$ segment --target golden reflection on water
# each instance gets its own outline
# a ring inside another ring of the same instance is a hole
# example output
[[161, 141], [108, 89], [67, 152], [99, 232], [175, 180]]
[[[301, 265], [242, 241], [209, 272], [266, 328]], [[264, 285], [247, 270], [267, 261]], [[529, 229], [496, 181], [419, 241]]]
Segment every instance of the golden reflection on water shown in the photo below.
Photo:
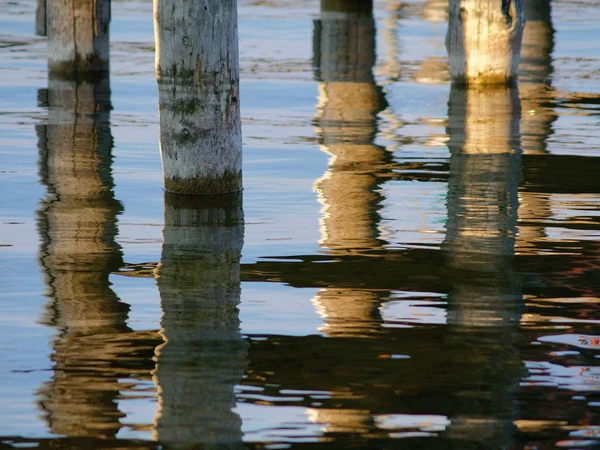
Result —
[[[382, 197], [379, 191], [380, 180], [375, 172], [390, 162], [390, 154], [383, 147], [373, 143], [377, 132], [377, 116], [386, 106], [381, 86], [376, 85], [372, 71], [376, 60], [375, 49], [375, 26], [371, 2], [350, 2], [322, 1], [320, 19], [315, 21], [313, 43], [315, 69], [319, 85], [318, 113], [315, 118], [316, 132], [322, 150], [331, 156], [327, 172], [313, 184], [322, 207], [320, 246], [330, 249], [332, 254], [350, 254], [380, 248], [383, 242], [379, 235], [378, 223]], [[325, 322], [320, 331], [329, 336], [353, 336], [368, 335], [378, 330], [381, 320], [378, 308], [381, 301], [381, 293], [361, 289], [328, 288], [320, 291], [312, 301]]]
[[48, 90], [39, 94], [48, 106], [48, 125], [37, 127], [40, 156], [39, 172], [49, 192], [38, 211], [38, 227], [42, 242], [39, 259], [45, 275], [49, 301], [42, 321], [58, 329], [52, 345], [53, 379], [41, 387], [38, 394], [39, 404], [53, 433], [73, 437], [114, 437], [121, 427], [120, 419], [125, 415], [118, 408], [116, 400], [124, 386], [119, 379], [138, 369], [129, 368], [126, 355], [147, 349], [145, 341], [156, 337], [149, 333], [132, 334], [126, 323], [129, 307], [120, 301], [110, 287], [109, 274], [122, 266], [121, 248], [115, 241], [117, 233], [116, 216], [121, 210], [121, 203], [114, 198], [111, 165], [112, 138], [109, 126], [110, 96], [109, 80], [106, 76], [93, 80], [71, 80], [50, 76]]
[[[116, 439], [127, 421], [119, 402], [131, 398], [140, 381], [153, 382], [156, 389], [145, 396], [156, 401], [153, 421], [136, 426], [162, 445], [188, 448], [245, 448], [237, 401], [271, 407], [298, 406], [321, 431], [309, 439], [343, 446], [371, 439], [437, 437], [442, 442], [506, 449], [516, 444], [517, 432], [543, 432], [549, 428], [580, 429], [556, 420], [528, 420], [518, 411], [521, 382], [527, 387], [564, 376], [563, 366], [529, 361], [521, 350], [537, 329], [537, 344], [560, 345], [564, 352], [597, 350], [594, 272], [598, 267], [594, 229], [594, 193], [587, 184], [581, 193], [553, 191], [535, 177], [519, 191], [529, 158], [547, 157], [548, 138], [558, 114], [545, 102], [553, 95], [547, 79], [552, 73], [553, 32], [549, 9], [539, 8], [525, 31], [522, 69], [525, 75], [519, 88], [449, 90], [447, 136], [435, 142], [446, 142], [449, 152], [446, 234], [438, 249], [389, 249], [380, 225], [384, 198], [382, 186], [402, 163], [376, 141], [380, 116], [394, 117], [374, 76], [376, 30], [371, 2], [323, 1], [314, 30], [314, 59], [319, 95], [313, 124], [321, 150], [331, 156], [325, 174], [313, 183], [322, 207], [320, 222], [322, 254], [305, 256], [301, 263], [262, 261], [239, 270], [244, 231], [241, 196], [212, 200], [165, 196], [163, 243], [160, 263], [148, 263], [137, 275], [156, 278], [162, 313], [159, 331], [132, 331], [127, 324], [129, 307], [113, 291], [108, 277], [124, 265], [115, 221], [122, 208], [113, 191], [108, 79], [73, 82], [50, 77], [47, 101], [49, 108], [48, 126], [39, 127], [40, 175], [49, 192], [38, 212], [42, 244], [39, 255], [48, 289], [48, 303], [43, 320], [58, 331], [52, 343], [52, 379], [41, 386], [37, 398], [51, 433], [72, 438]], [[318, 335], [243, 337], [239, 328], [240, 279], [319, 289], [310, 302], [323, 321]], [[597, 387], [597, 370], [566, 360], [567, 375], [578, 388]], [[411, 319], [392, 324], [383, 317], [386, 305], [409, 300], [416, 304]], [[566, 257], [546, 266], [533, 256], [559, 242]], [[571, 294], [580, 292], [577, 304], [566, 297], [542, 298], [550, 285]], [[418, 320], [419, 305], [432, 304], [444, 313]], [[547, 224], [562, 220], [570, 226], [590, 226], [588, 235], [579, 228], [558, 232]], [[443, 80], [445, 67], [438, 65], [420, 81]], [[434, 2], [432, 19], [444, 16], [444, 2]], [[559, 336], [539, 336], [543, 330], [557, 330], [557, 325], [567, 330]], [[238, 385], [252, 390], [253, 396], [236, 395]], [[399, 65], [388, 65], [390, 79], [398, 75]], [[540, 355], [527, 347], [531, 361]], [[388, 39], [395, 30], [389, 22]]]

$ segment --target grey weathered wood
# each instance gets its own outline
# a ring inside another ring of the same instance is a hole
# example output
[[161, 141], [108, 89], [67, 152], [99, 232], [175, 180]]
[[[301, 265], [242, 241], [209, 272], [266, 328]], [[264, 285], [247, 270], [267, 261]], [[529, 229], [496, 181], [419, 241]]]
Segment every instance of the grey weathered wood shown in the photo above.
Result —
[[453, 82], [472, 84], [508, 84], [514, 82], [517, 78], [524, 20], [522, 0], [449, 0], [449, 22], [446, 40], [450, 66], [450, 75]]
[[188, 194], [215, 194], [237, 191], [242, 188], [242, 152], [240, 111], [237, 12], [237, 0], [154, 0], [154, 16], [156, 48], [156, 72], [159, 94], [160, 128], [160, 143], [163, 166], [165, 190], [175, 193]]
[[109, 40], [110, 0], [47, 0], [46, 7], [47, 16], [48, 54], [48, 70], [70, 74], [92, 72], [107, 72], [109, 68]]
[[206, 444], [202, 448], [243, 448], [240, 416], [231, 409], [235, 407], [235, 385], [241, 381], [246, 366], [247, 344], [241, 336], [238, 306], [240, 299], [240, 260], [244, 231], [241, 195], [196, 197], [174, 195], [167, 193], [165, 197], [165, 222], [161, 262], [155, 273], [162, 306], [161, 333], [165, 343], [156, 348], [156, 368], [153, 375], [158, 391], [159, 408], [155, 422], [155, 438], [167, 444]]
[[46, 36], [46, 0], [37, 0], [36, 4], [35, 27], [35, 34], [39, 36]]

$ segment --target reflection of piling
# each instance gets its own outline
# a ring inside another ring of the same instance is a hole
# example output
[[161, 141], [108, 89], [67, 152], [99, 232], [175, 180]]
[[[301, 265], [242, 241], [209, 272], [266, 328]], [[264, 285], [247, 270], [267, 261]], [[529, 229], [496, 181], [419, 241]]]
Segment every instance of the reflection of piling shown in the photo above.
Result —
[[[321, 148], [331, 156], [326, 174], [314, 183], [323, 207], [323, 216], [321, 220], [322, 246], [329, 248], [333, 253], [362, 252], [381, 247], [378, 226], [382, 195], [378, 192], [380, 181], [376, 175], [376, 170], [389, 161], [389, 155], [383, 147], [373, 144], [377, 131], [377, 116], [386, 106], [381, 87], [374, 82], [373, 69], [376, 60], [375, 47], [375, 26], [372, 1], [348, 0], [321, 0], [321, 18], [314, 23], [314, 55], [315, 75], [319, 83], [319, 95], [318, 114], [315, 120]], [[380, 330], [381, 317], [378, 309], [382, 294], [368, 290], [352, 289], [338, 289], [331, 287], [319, 291], [313, 301], [325, 324], [320, 331], [331, 337], [341, 338], [373, 335]], [[322, 424], [327, 432], [355, 432], [367, 429], [371, 421], [370, 411], [319, 408], [311, 410], [311, 420]]]
[[[78, 74], [94, 72], [109, 72], [109, 34], [110, 10], [110, 0], [46, 0], [45, 4], [46, 24], [45, 30], [48, 37], [48, 71], [74, 74]], [[39, 14], [43, 14], [40, 9]], [[41, 25], [37, 28], [42, 29]]]
[[450, 93], [448, 131], [451, 156], [448, 201], [448, 217], [446, 238], [443, 244], [449, 266], [455, 273], [453, 289], [448, 299], [448, 339], [465, 352], [457, 357], [469, 369], [468, 378], [472, 392], [461, 392], [460, 396], [473, 397], [471, 406], [452, 419], [446, 435], [450, 438], [489, 442], [495, 442], [493, 448], [507, 448], [515, 431], [512, 421], [515, 416], [515, 394], [518, 389], [522, 368], [520, 356], [514, 346], [523, 305], [518, 278], [511, 266], [514, 251], [518, 203], [517, 195], [521, 162], [519, 136], [520, 105], [516, 88], [464, 89], [453, 86]]
[[385, 109], [385, 101], [380, 87], [375, 84], [372, 69], [375, 62], [375, 29], [371, 2], [349, 1], [322, 1], [321, 19], [315, 22], [314, 48], [316, 76], [319, 81], [319, 111], [315, 121], [318, 127], [317, 131], [322, 147], [331, 157], [327, 173], [315, 183], [315, 187], [323, 204], [322, 245], [332, 249], [369, 249], [380, 245], [377, 226], [381, 195], [377, 192], [379, 181], [374, 173], [378, 165], [387, 162], [387, 151], [373, 143], [377, 130], [377, 113]]
[[159, 93], [160, 143], [165, 189], [170, 192], [188, 194], [218, 194], [237, 191], [242, 188], [241, 164], [242, 160], [241, 122], [240, 115], [238, 38], [237, 25], [237, 0], [200, 0], [184, 2], [177, 0], [154, 1], [156, 53], [156, 72]]
[[96, 80], [80, 81], [61, 79], [51, 75], [47, 94], [48, 108], [48, 125], [38, 127], [41, 177], [49, 192], [38, 213], [41, 238], [40, 262], [45, 273], [49, 299], [45, 321], [60, 330], [53, 346], [54, 375], [52, 381], [42, 387], [40, 404], [47, 414], [53, 433], [71, 436], [114, 436], [121, 426], [115, 400], [119, 390], [117, 377], [103, 377], [101, 387], [95, 386], [89, 375], [78, 369], [92, 361], [108, 363], [115, 354], [107, 336], [128, 331], [126, 323], [128, 307], [121, 303], [110, 287], [109, 274], [122, 265], [120, 246], [114, 241], [117, 234], [116, 217], [122, 208], [112, 193], [111, 160], [112, 139], [109, 127], [110, 93], [108, 77], [101, 77]]
[[[524, 155], [547, 154], [547, 139], [552, 133], [552, 125], [558, 116], [553, 107], [553, 89], [551, 85], [552, 68], [552, 53], [554, 46], [554, 30], [551, 18], [551, 6], [549, 0], [525, 0], [524, 9], [527, 24], [524, 30], [520, 69], [520, 94], [522, 106], [521, 138]], [[520, 201], [519, 218], [522, 223], [519, 228], [519, 251], [525, 252], [533, 250], [537, 243], [546, 239], [543, 221], [551, 216], [551, 207], [547, 194], [541, 194], [525, 190], [520, 193]]]
[[554, 46], [554, 30], [551, 20], [550, 0], [528, 0], [523, 3], [527, 25], [524, 29], [520, 68], [520, 92], [523, 115], [521, 126], [522, 145], [524, 154], [546, 154], [546, 140], [552, 131], [551, 127], [557, 116], [550, 104], [552, 65], [552, 53]]
[[234, 386], [240, 382], [246, 365], [247, 345], [241, 336], [237, 306], [240, 300], [240, 259], [244, 232], [241, 196], [227, 197], [178, 197], [168, 193], [165, 197], [165, 217], [164, 240], [161, 261], [156, 274], [163, 312], [160, 331], [165, 342], [156, 349], [154, 379], [159, 391], [159, 410], [155, 422], [155, 438], [163, 443], [189, 446], [200, 444], [213, 445], [217, 448], [242, 448], [241, 418], [231, 409], [235, 407]]
[[[448, 218], [446, 243], [454, 250], [449, 254], [452, 266], [484, 272], [496, 270], [503, 264], [503, 260], [514, 252], [516, 217], [518, 205], [517, 190], [520, 179], [521, 156], [519, 142], [519, 120], [520, 111], [518, 93], [515, 88], [500, 87], [493, 89], [463, 89], [454, 86], [451, 91], [448, 132], [449, 136], [448, 146], [451, 152], [448, 206], [452, 211]], [[474, 258], [473, 255], [485, 255], [485, 258]]]
[[[319, 82], [319, 95], [318, 114], [315, 120], [322, 149], [332, 156], [326, 174], [314, 183], [323, 207], [321, 245], [335, 252], [362, 252], [381, 246], [378, 227], [381, 195], [378, 191], [380, 181], [375, 174], [377, 167], [387, 162], [389, 156], [385, 149], [373, 143], [377, 132], [377, 114], [386, 107], [381, 88], [375, 83], [372, 71], [375, 61], [375, 26], [371, 1], [335, 1], [323, 0], [321, 4], [321, 18], [314, 23], [314, 55], [315, 75]], [[322, 330], [326, 335], [339, 337], [363, 335], [379, 328], [380, 317], [378, 308], [380, 301], [378, 294], [365, 290], [327, 288], [319, 291], [313, 301], [326, 322]]]

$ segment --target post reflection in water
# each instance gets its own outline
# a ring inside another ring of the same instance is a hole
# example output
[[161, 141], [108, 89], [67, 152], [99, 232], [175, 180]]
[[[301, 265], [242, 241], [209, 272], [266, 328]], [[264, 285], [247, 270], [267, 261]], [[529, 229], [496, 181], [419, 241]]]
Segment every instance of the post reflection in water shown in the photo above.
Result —
[[[375, 25], [372, 1], [344, 0], [322, 0], [320, 19], [315, 21], [313, 42], [315, 75], [319, 83], [318, 113], [315, 119], [316, 131], [322, 150], [331, 156], [328, 171], [313, 184], [323, 206], [321, 224], [321, 246], [329, 249], [332, 254], [360, 254], [380, 248], [383, 244], [378, 227], [382, 196], [379, 190], [381, 180], [376, 173], [390, 162], [391, 155], [381, 146], [374, 144], [377, 131], [377, 114], [387, 107], [381, 87], [374, 82], [373, 69], [376, 60], [375, 49]], [[370, 335], [378, 331], [380, 322], [379, 305], [386, 293], [379, 293], [368, 290], [327, 288], [317, 293], [312, 302], [326, 323], [320, 330], [329, 336], [361, 336]]]
[[515, 244], [518, 203], [517, 189], [521, 176], [521, 155], [519, 126], [521, 109], [516, 87], [465, 88], [452, 86], [449, 103], [448, 145], [451, 153], [447, 206], [448, 210], [447, 233], [443, 244], [448, 266], [453, 274], [453, 287], [448, 299], [446, 340], [462, 350], [456, 357], [469, 369], [462, 371], [467, 378], [466, 391], [458, 390], [453, 394], [473, 400], [469, 406], [451, 417], [445, 437], [490, 443], [490, 448], [507, 448], [514, 438], [515, 398], [523, 371], [521, 356], [515, 347], [518, 337], [523, 304], [519, 279], [512, 267]]
[[[551, 19], [551, 0], [529, 0], [524, 2], [524, 12], [527, 23], [523, 31], [523, 40], [521, 52], [520, 75], [520, 94], [522, 105], [521, 137], [523, 153], [531, 158], [530, 166], [535, 166], [537, 155], [547, 155], [547, 141], [552, 132], [552, 127], [558, 116], [554, 106], [554, 92], [550, 82], [553, 73], [552, 58], [555, 31]], [[552, 216], [550, 200], [547, 194], [538, 193], [525, 189], [520, 194], [519, 220], [523, 223], [519, 228], [518, 249], [522, 252], [535, 251], [535, 247], [546, 239], [544, 223]]]
[[[313, 41], [315, 76], [319, 84], [318, 114], [315, 119], [316, 131], [322, 150], [331, 156], [327, 172], [313, 184], [323, 206], [321, 224], [321, 246], [327, 248], [332, 255], [364, 254], [382, 248], [384, 241], [380, 236], [379, 224], [382, 196], [379, 191], [382, 180], [378, 175], [391, 162], [391, 155], [385, 148], [374, 143], [377, 132], [377, 115], [387, 107], [382, 88], [375, 82], [373, 70], [376, 60], [375, 26], [372, 1], [348, 0], [322, 0], [320, 18], [315, 21]], [[320, 290], [312, 301], [325, 323], [320, 329], [326, 336], [338, 338], [357, 338], [374, 337], [382, 331], [379, 306], [390, 292], [365, 289], [331, 287]], [[367, 409], [317, 408], [310, 411], [311, 420], [323, 424], [328, 433], [356, 433], [365, 432], [373, 427], [372, 415]]]
[[43, 322], [57, 328], [57, 336], [52, 344], [53, 380], [43, 385], [39, 392], [39, 402], [52, 433], [72, 437], [114, 437], [121, 426], [116, 400], [120, 387], [114, 360], [123, 347], [117, 336], [130, 331], [126, 322], [129, 307], [120, 301], [110, 287], [109, 274], [122, 265], [121, 247], [114, 241], [117, 234], [116, 219], [122, 208], [120, 202], [114, 198], [111, 165], [112, 138], [109, 126], [110, 90], [108, 77], [86, 80], [63, 79], [51, 73], [47, 92], [40, 91], [40, 98], [49, 106], [48, 125], [38, 126], [40, 161], [39, 165], [42, 182], [47, 186], [48, 194], [38, 211], [38, 226], [42, 243], [38, 258], [45, 274], [49, 300]]
[[246, 366], [247, 344], [241, 337], [238, 306], [240, 299], [240, 261], [244, 231], [241, 194], [204, 197], [190, 197], [165, 194], [165, 222], [161, 260], [155, 274], [160, 295], [163, 314], [160, 333], [164, 341], [155, 351], [156, 370], [152, 373], [159, 395], [159, 409], [154, 421], [154, 438], [164, 444], [182, 446], [204, 444], [204, 448], [243, 448], [240, 416], [232, 410], [235, 406], [235, 385], [241, 381]]

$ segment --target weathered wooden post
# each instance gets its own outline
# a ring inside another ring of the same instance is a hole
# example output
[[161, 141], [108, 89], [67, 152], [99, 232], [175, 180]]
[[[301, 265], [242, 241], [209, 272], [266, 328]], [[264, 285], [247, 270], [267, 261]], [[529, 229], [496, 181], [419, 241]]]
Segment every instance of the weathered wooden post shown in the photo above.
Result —
[[46, 12], [46, 0], [37, 0], [36, 4], [35, 21], [35, 34], [39, 36], [47, 36], [46, 29], [46, 19], [47, 21]]
[[[524, 368], [515, 344], [518, 337], [523, 304], [519, 279], [512, 267], [517, 230], [518, 186], [521, 176], [521, 157], [519, 125], [521, 111], [517, 87], [495, 86], [465, 88], [452, 85], [449, 104], [448, 144], [451, 154], [448, 188], [446, 236], [443, 245], [453, 285], [448, 301], [446, 341], [462, 351], [454, 356], [470, 369], [464, 373], [469, 387], [477, 386], [476, 398], [452, 418], [444, 436], [454, 439], [493, 443], [492, 448], [508, 448], [514, 437], [515, 397]], [[473, 392], [457, 392], [458, 396], [469, 398]]]
[[110, 89], [108, 77], [100, 77], [94, 81], [68, 81], [50, 74], [48, 91], [39, 96], [48, 102], [48, 124], [37, 127], [40, 154], [39, 171], [43, 184], [47, 186], [48, 194], [38, 211], [38, 226], [41, 242], [39, 261], [45, 276], [49, 300], [43, 322], [57, 329], [51, 358], [54, 363], [52, 380], [42, 386], [37, 396], [53, 433], [74, 437], [113, 438], [122, 426], [118, 419], [122, 416], [115, 401], [122, 387], [117, 373], [108, 369], [97, 385], [86, 369], [93, 365], [96, 374], [103, 370], [101, 362], [111, 361], [113, 365], [118, 346], [116, 337], [130, 331], [126, 323], [129, 307], [120, 301], [110, 286], [109, 275], [123, 264], [121, 249], [115, 240], [118, 233], [116, 219], [123, 206], [114, 196], [111, 169], [113, 143], [109, 125]]
[[154, 16], [156, 51], [156, 72], [159, 93], [160, 141], [165, 191], [182, 194], [218, 194], [242, 190], [241, 119], [240, 114], [237, 9], [237, 0], [154, 0]]
[[109, 72], [109, 40], [110, 0], [46, 0], [45, 4], [46, 20], [46, 31], [48, 38], [48, 68], [50, 72], [60, 72], [64, 74], [81, 74], [93, 72]]
[[517, 79], [524, 18], [522, 4], [522, 0], [449, 0], [449, 23], [446, 44], [449, 56], [450, 75], [453, 82], [469, 84], [510, 84]]
[[203, 444], [203, 448], [243, 448], [240, 417], [231, 409], [235, 407], [235, 385], [240, 382], [246, 366], [247, 344], [241, 336], [238, 306], [240, 299], [240, 260], [244, 231], [241, 195], [190, 197], [166, 193], [164, 238], [161, 261], [155, 272], [163, 313], [161, 321], [161, 333], [164, 343], [157, 348], [155, 354], [156, 368], [153, 375], [158, 390], [159, 406], [155, 421], [154, 438], [162, 443], [197, 448], [198, 444]]

